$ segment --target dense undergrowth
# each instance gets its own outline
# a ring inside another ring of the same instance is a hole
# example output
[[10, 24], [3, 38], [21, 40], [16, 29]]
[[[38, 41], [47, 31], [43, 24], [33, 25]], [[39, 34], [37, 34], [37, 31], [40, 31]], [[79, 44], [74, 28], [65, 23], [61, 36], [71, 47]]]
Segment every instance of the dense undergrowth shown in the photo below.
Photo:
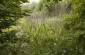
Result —
[[[62, 14], [61, 12], [59, 15], [61, 16], [54, 17], [56, 16], [51, 17], [53, 16], [43, 17], [45, 18], [44, 21], [39, 24], [35, 25], [34, 26], [34, 22], [33, 25], [31, 27], [30, 31], [28, 35], [30, 39], [29, 45], [30, 49], [29, 48], [30, 52], [30, 55], [83, 55], [85, 54], [84, 51], [85, 43], [84, 45], [85, 40], [84, 35], [85, 37], [84, 30], [84, 12], [83, 14], [84, 8], [84, 0], [80, 1], [71, 1], [72, 3], [72, 12], [71, 10], [70, 14], [66, 15], [65, 14], [65, 13]], [[54, 13], [50, 13], [50, 15], [52, 14], [56, 14]], [[60, 14], [64, 15], [65, 16], [62, 16]], [[28, 26], [30, 26], [29, 24]]]
[[[11, 26], [8, 28], [0, 30], [2, 31], [2, 35], [0, 34], [1, 39], [0, 40], [2, 40], [4, 41], [4, 44], [0, 44], [0, 54], [3, 55], [85, 55], [85, 25], [84, 26], [85, 22], [85, 1], [83, 0], [77, 0], [73, 1], [73, 0], [68, 1], [64, 0], [66, 1], [61, 1], [57, 3], [56, 2], [58, 1], [54, 0], [41, 0], [41, 2], [40, 3], [35, 5], [35, 3], [30, 9], [32, 10], [32, 14], [31, 12], [30, 16], [25, 16], [22, 18], [17, 20], [17, 25], [15, 26]], [[3, 37], [8, 37], [8, 39], [6, 38]], [[3, 34], [6, 33], [8, 34]], [[4, 40], [2, 39], [6, 39]]]

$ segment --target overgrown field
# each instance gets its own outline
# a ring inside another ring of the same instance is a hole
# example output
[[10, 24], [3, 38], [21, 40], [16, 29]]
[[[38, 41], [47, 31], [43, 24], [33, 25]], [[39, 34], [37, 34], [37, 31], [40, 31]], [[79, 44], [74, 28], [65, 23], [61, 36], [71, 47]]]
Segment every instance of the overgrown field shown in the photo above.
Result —
[[[19, 5], [22, 4], [19, 2], [27, 2], [25, 1], [16, 1], [18, 2], [12, 1], [7, 1], [3, 0], [2, 2], [0, 1], [0, 33], [0, 55], [85, 55], [85, 1], [83, 0], [61, 0], [40, 0], [40, 2], [38, 3], [33, 3], [29, 5], [24, 6], [20, 7], [24, 9], [21, 10]], [[9, 2], [7, 3], [4, 5], [5, 2]], [[31, 14], [30, 12], [31, 10]], [[12, 7], [13, 6], [15, 7]], [[24, 10], [25, 9], [27, 10]], [[15, 11], [12, 11], [13, 10]], [[10, 11], [12, 12], [9, 12]]]

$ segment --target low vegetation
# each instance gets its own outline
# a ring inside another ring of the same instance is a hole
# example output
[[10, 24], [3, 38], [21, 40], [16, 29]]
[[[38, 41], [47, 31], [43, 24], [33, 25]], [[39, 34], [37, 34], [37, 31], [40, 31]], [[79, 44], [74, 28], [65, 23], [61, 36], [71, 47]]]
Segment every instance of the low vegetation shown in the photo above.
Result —
[[[39, 3], [35, 3], [24, 6], [20, 7], [19, 5], [22, 3], [19, 1], [10, 1], [2, 0], [4, 1], [0, 1], [0, 33], [0, 55], [85, 55], [85, 43], [84, 45], [85, 39], [85, 20], [84, 22], [85, 16], [85, 1], [83, 0], [61, 0], [63, 1], [59, 0], [40, 0], [40, 2]], [[23, 2], [28, 2], [26, 1], [20, 0]], [[10, 4], [12, 5], [9, 5]], [[25, 8], [27, 9], [24, 9]]]

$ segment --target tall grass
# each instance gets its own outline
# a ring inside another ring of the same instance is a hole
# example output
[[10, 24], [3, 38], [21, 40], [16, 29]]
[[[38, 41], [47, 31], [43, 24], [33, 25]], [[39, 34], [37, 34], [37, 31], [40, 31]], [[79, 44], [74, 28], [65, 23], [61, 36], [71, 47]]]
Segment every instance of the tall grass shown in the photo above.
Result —
[[[67, 15], [67, 12], [63, 12], [68, 10], [66, 9], [69, 7], [67, 3], [62, 3], [61, 1], [61, 5], [59, 2], [59, 4], [55, 4], [52, 6], [54, 9], [55, 10], [51, 10], [54, 12], [49, 12], [48, 14], [47, 10], [42, 9], [44, 10], [37, 12], [33, 11], [35, 12], [30, 15], [32, 16], [26, 17], [26, 21], [24, 18], [18, 21], [20, 21], [20, 22], [18, 26], [20, 27], [18, 29], [20, 30], [19, 34], [20, 32], [22, 37], [24, 34], [24, 36], [29, 38], [29, 42], [27, 46], [28, 46], [28, 51], [29, 49], [28, 53], [29, 51], [29, 55], [65, 55], [63, 54], [67, 53], [68, 49], [72, 48], [70, 47], [72, 46], [65, 48], [64, 47], [69, 45], [65, 45], [69, 43], [70, 43], [69, 39], [70, 38], [66, 39], [63, 37], [62, 37], [61, 33], [62, 35], [62, 27], [61, 23], [63, 19], [62, 18], [66, 13]], [[65, 7], [65, 4], [67, 6], [65, 10], [63, 7]], [[58, 7], [55, 6], [57, 5]], [[63, 11], [61, 11], [62, 9]]]
[[21, 19], [20, 23], [22, 24], [19, 24], [21, 28], [22, 29], [18, 28], [23, 31], [23, 32], [19, 32], [23, 34], [24, 33], [24, 35], [28, 37], [29, 39], [29, 45], [28, 43], [29, 53], [31, 55], [51, 55], [56, 54], [56, 48], [58, 47], [56, 47], [58, 39], [60, 38], [59, 35], [59, 29], [60, 29], [58, 25], [59, 25], [59, 22], [56, 18], [58, 17], [54, 18], [50, 18], [43, 21], [43, 22], [36, 25], [31, 21], [26, 22], [24, 19]]

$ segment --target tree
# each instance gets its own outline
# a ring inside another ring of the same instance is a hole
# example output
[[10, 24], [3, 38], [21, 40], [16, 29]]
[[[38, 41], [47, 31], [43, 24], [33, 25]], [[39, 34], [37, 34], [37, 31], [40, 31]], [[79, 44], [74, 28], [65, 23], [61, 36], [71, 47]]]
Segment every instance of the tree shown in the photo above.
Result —
[[[13, 53], [13, 50], [12, 50], [14, 46], [12, 46], [13, 44], [18, 42], [18, 41], [21, 39], [16, 36], [16, 31], [15, 30], [8, 32], [4, 32], [3, 30], [8, 28], [12, 26], [12, 25], [16, 25], [16, 21], [20, 18], [24, 16], [24, 14], [27, 15], [25, 13], [21, 11], [21, 6], [20, 5], [25, 2], [28, 2], [28, 0], [0, 0], [0, 52], [1, 50], [0, 55], [9, 55]], [[5, 52], [4, 53], [4, 51], [5, 51]]]
[[58, 3], [58, 1], [63, 1], [61, 0], [40, 0], [38, 7], [39, 10], [43, 10], [41, 9], [46, 8], [49, 10], [52, 4], [53, 5], [54, 3]]
[[63, 35], [68, 38], [69, 37], [74, 39], [74, 41], [71, 41], [76, 44], [73, 44], [74, 46], [73, 50], [74, 48], [76, 52], [75, 51], [76, 55], [84, 55], [85, 53], [84, 54], [85, 48], [85, 43], [84, 45], [85, 39], [85, 24], [84, 26], [85, 22], [85, 1], [83, 0], [77, 0], [73, 1], [75, 0], [70, 0], [72, 4], [72, 9], [74, 10], [71, 11], [69, 15], [68, 14], [66, 18], [65, 16], [64, 25], [64, 27], [63, 32], [64, 30]]

